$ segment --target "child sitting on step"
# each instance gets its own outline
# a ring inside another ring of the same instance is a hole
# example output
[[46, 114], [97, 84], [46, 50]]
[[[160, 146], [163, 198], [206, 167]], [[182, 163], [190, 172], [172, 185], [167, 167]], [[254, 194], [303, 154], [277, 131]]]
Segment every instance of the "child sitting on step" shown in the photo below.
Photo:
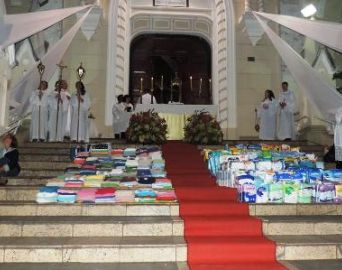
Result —
[[4, 147], [4, 149], [2, 155], [0, 155], [0, 177], [14, 177], [19, 175], [21, 169], [19, 165], [19, 153], [17, 149], [18, 144], [17, 141], [16, 137], [12, 134], [6, 134], [2, 139], [2, 143]]

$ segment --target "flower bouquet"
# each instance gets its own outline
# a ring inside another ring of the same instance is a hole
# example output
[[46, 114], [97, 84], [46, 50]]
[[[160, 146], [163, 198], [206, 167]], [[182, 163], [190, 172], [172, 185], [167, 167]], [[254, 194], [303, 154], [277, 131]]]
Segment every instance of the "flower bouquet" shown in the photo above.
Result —
[[152, 110], [148, 110], [150, 111], [144, 112], [136, 113], [131, 116], [130, 123], [126, 133], [127, 137], [127, 141], [130, 143], [151, 144], [162, 144], [166, 142], [167, 138], [166, 139], [167, 133], [167, 125], [165, 119], [161, 118], [157, 113]]
[[221, 128], [219, 124], [214, 117], [212, 117], [209, 113], [204, 111], [199, 111], [201, 112], [197, 112], [187, 119], [186, 127], [184, 128], [185, 132], [185, 141], [190, 143], [197, 144], [221, 144], [223, 139], [223, 134]]

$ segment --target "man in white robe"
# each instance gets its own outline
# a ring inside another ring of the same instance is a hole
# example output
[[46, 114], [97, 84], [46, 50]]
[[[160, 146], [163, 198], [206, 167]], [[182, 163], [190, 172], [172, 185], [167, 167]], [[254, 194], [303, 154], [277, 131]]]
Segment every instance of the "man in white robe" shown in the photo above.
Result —
[[69, 102], [70, 96], [64, 88], [68, 86], [65, 81], [57, 81], [55, 85], [55, 91], [50, 95], [49, 102], [49, 142], [62, 142], [66, 133], [67, 119], [69, 107]]
[[82, 82], [78, 81], [76, 84], [77, 93], [73, 94], [70, 101], [71, 105], [71, 141], [76, 142], [76, 141], [81, 142], [89, 142], [89, 112], [91, 104], [89, 97], [86, 92], [85, 88]]
[[281, 140], [294, 140], [296, 135], [295, 134], [295, 129], [294, 114], [296, 110], [296, 102], [295, 95], [293, 91], [288, 89], [288, 83], [283, 81], [282, 86], [282, 90], [279, 97], [279, 110], [278, 133], [278, 139]]
[[141, 104], [157, 104], [157, 100], [156, 99], [153, 95], [149, 89], [145, 89], [144, 93], [141, 97]]
[[30, 133], [30, 140], [34, 142], [39, 141], [44, 142], [46, 139], [48, 128], [48, 103], [49, 97], [47, 92], [48, 84], [46, 81], [42, 81], [40, 84], [38, 89], [31, 94], [30, 101], [31, 120]]
[[276, 130], [278, 103], [275, 98], [274, 94], [272, 90], [266, 90], [265, 93], [265, 97], [259, 108], [257, 110], [257, 116], [260, 124], [259, 137], [262, 140], [275, 140], [276, 138]]

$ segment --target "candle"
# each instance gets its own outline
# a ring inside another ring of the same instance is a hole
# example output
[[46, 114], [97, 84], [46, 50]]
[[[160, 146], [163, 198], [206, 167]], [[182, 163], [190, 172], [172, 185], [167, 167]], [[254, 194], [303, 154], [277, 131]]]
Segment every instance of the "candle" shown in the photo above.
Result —
[[154, 79], [155, 78], [151, 77], [151, 89], [153, 92], [154, 84]]
[[201, 96], [202, 88], [202, 84], [203, 80], [204, 79], [200, 78], [200, 82], [199, 91], [199, 96]]
[[164, 80], [163, 74], [161, 77], [161, 90], [163, 90]]
[[141, 86], [140, 88], [142, 89], [140, 89], [142, 93], [143, 91], [143, 78], [140, 79], [140, 85], [141, 83], [140, 87]]
[[193, 79], [191, 75], [190, 78], [190, 89], [192, 92], [193, 88], [192, 79]]

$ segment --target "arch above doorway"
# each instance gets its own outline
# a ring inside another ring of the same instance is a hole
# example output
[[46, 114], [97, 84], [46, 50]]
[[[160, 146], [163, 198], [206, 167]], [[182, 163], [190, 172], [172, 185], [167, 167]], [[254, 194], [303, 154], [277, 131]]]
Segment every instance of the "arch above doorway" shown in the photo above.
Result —
[[[212, 48], [212, 77], [213, 89], [215, 89], [213, 99], [214, 103], [219, 105], [219, 118], [222, 127], [226, 132], [229, 129], [236, 129], [237, 124], [236, 107], [236, 77], [235, 32], [235, 21], [233, 0], [215, 0], [212, 12], [202, 16], [198, 15], [198, 10], [193, 12], [190, 6], [188, 12], [183, 9], [178, 15], [174, 8], [168, 15], [167, 10], [162, 10], [154, 9], [151, 2], [151, 7], [145, 7], [140, 13], [135, 6], [133, 17], [127, 0], [119, 0], [111, 2], [109, 17], [108, 38], [107, 85], [106, 124], [111, 125], [112, 121], [111, 108], [116, 95], [120, 93], [128, 93], [129, 81], [129, 61], [130, 57], [129, 53], [130, 43], [135, 36], [145, 33], [167, 33], [198, 35], [210, 41]], [[207, 17], [211, 14], [211, 20]]]

